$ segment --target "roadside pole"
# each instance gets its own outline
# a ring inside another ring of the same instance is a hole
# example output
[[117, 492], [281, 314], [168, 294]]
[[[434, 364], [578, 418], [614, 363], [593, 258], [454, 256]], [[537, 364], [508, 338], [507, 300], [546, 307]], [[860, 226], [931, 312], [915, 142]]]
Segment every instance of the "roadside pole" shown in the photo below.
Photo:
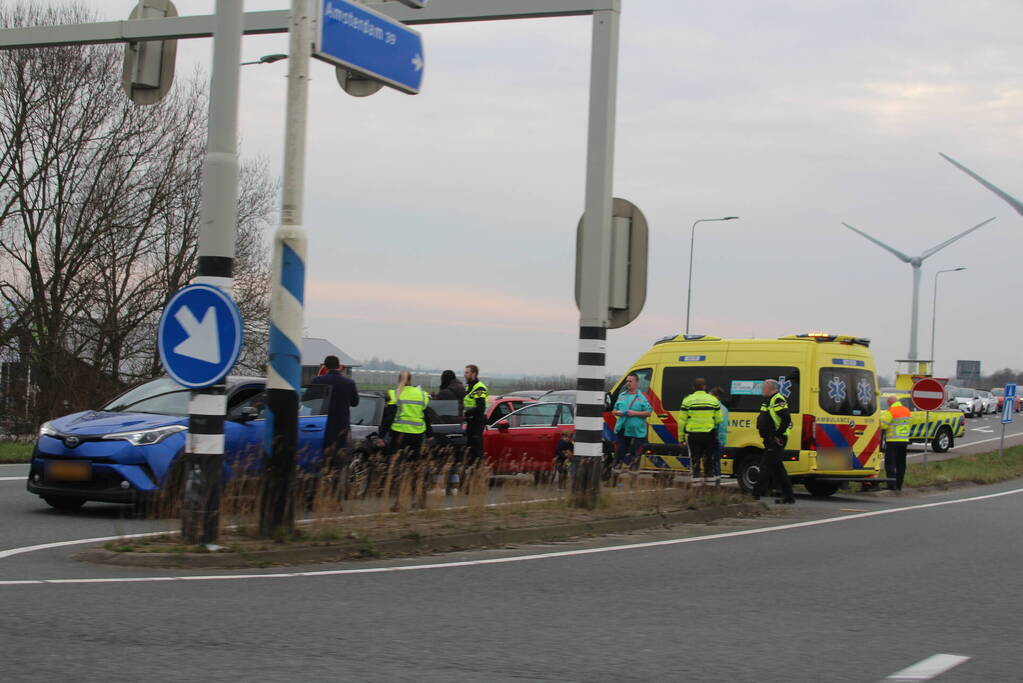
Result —
[[928, 410], [925, 414], [925, 434], [924, 443], [925, 447], [923, 457], [923, 463], [926, 468], [928, 462], [928, 456], [930, 441], [929, 431], [930, 427], [930, 413]]
[[[213, 56], [209, 106], [207, 147], [203, 170], [197, 276], [194, 282], [219, 287], [230, 297], [232, 293], [237, 216], [238, 174], [237, 132], [239, 77], [243, 28], [244, 0], [217, 0], [214, 29]], [[189, 404], [189, 425], [183, 462], [182, 535], [184, 542], [190, 544], [212, 543], [217, 539], [224, 456], [224, 424], [226, 412], [225, 384], [220, 381], [213, 386], [192, 392]]]
[[294, 508], [292, 490], [294, 486], [297, 443], [297, 421], [301, 375], [301, 341], [303, 332], [305, 268], [307, 241], [303, 225], [303, 192], [309, 71], [312, 39], [310, 5], [306, 0], [292, 0], [289, 34], [289, 65], [287, 91], [281, 221], [275, 234], [272, 272], [271, 315], [264, 450], [266, 468], [261, 495], [260, 535], [264, 537], [291, 532], [294, 527]]
[[1007, 424], [1012, 423], [1015, 409], [1017, 390], [1017, 385], [1014, 383], [1008, 383], [1003, 390], [1003, 406], [1001, 420], [1001, 433], [999, 451], [1000, 457], [1004, 455], [1004, 445], [1005, 433]]
[[612, 192], [620, 12], [616, 10], [594, 11], [593, 20], [586, 184], [580, 267], [580, 321], [574, 458], [576, 464], [572, 487], [572, 497], [574, 505], [591, 508], [596, 506], [601, 481], [603, 451], [602, 447], [606, 353], [611, 252]]

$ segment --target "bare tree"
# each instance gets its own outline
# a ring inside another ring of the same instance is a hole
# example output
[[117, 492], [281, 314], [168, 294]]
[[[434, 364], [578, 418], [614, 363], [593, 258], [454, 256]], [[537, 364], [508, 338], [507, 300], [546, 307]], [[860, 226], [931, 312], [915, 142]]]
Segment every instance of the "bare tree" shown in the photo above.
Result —
[[[155, 331], [160, 313], [170, 295], [190, 281], [195, 272], [207, 108], [205, 80], [199, 72], [175, 86], [164, 100], [146, 108], [129, 103], [119, 87], [121, 48], [106, 46], [88, 46], [0, 51], [0, 302], [6, 311], [0, 327], [0, 346], [13, 347], [33, 370], [39, 419], [92, 405], [123, 385], [159, 374]], [[240, 181], [238, 257], [236, 261], [237, 296], [246, 322], [246, 371], [260, 370], [268, 316], [268, 255], [263, 237], [277, 189], [263, 160], [243, 164]], [[0, 26], [78, 23], [95, 19], [83, 5], [44, 6], [23, 2], [0, 10]]]

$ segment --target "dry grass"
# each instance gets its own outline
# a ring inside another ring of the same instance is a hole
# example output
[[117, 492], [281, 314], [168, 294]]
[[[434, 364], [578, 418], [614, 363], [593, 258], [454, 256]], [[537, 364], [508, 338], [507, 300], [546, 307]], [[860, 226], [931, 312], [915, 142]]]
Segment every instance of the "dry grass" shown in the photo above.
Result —
[[[496, 530], [539, 527], [696, 509], [746, 501], [735, 488], [694, 487], [673, 478], [632, 472], [616, 474], [614, 484], [603, 487], [596, 510], [579, 509], [569, 504], [570, 479], [552, 474], [493, 477], [487, 468], [461, 467], [452, 453], [420, 461], [378, 459], [348, 464], [296, 480], [296, 527], [293, 536], [272, 541], [257, 538], [260, 488], [259, 478], [234, 477], [225, 487], [221, 504], [221, 544], [234, 549], [264, 549], [281, 543], [318, 544], [357, 540], [366, 544], [366, 555], [372, 555], [373, 543], [388, 539], [421, 537]], [[176, 534], [170, 536], [108, 544], [109, 549], [183, 552]]]

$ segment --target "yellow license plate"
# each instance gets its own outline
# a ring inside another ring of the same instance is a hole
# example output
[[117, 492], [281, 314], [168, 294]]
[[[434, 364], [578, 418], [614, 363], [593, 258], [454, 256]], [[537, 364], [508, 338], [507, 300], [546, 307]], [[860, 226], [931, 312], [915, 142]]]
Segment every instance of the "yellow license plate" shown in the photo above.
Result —
[[847, 470], [852, 469], [851, 461], [852, 457], [850, 453], [836, 452], [819, 453], [817, 457], [817, 469], [822, 470]]
[[86, 462], [66, 461], [56, 461], [47, 464], [46, 473], [47, 479], [57, 481], [86, 481], [91, 479], [92, 475], [92, 471], [90, 463]]

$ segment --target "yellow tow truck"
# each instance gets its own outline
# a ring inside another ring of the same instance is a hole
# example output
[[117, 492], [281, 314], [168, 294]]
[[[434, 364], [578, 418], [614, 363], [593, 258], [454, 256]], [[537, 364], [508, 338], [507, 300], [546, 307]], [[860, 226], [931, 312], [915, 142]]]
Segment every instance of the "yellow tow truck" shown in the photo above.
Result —
[[910, 426], [910, 442], [919, 444], [929, 441], [932, 449], [937, 453], [945, 452], [954, 446], [954, 439], [965, 435], [965, 426], [963, 413], [957, 409], [945, 409], [927, 412], [919, 411], [910, 398], [911, 387], [920, 379], [933, 376], [931, 372], [931, 361], [909, 360], [897, 360], [896, 384], [893, 390], [883, 391], [879, 404], [881, 409], [887, 407], [887, 396], [894, 396], [911, 411]]

